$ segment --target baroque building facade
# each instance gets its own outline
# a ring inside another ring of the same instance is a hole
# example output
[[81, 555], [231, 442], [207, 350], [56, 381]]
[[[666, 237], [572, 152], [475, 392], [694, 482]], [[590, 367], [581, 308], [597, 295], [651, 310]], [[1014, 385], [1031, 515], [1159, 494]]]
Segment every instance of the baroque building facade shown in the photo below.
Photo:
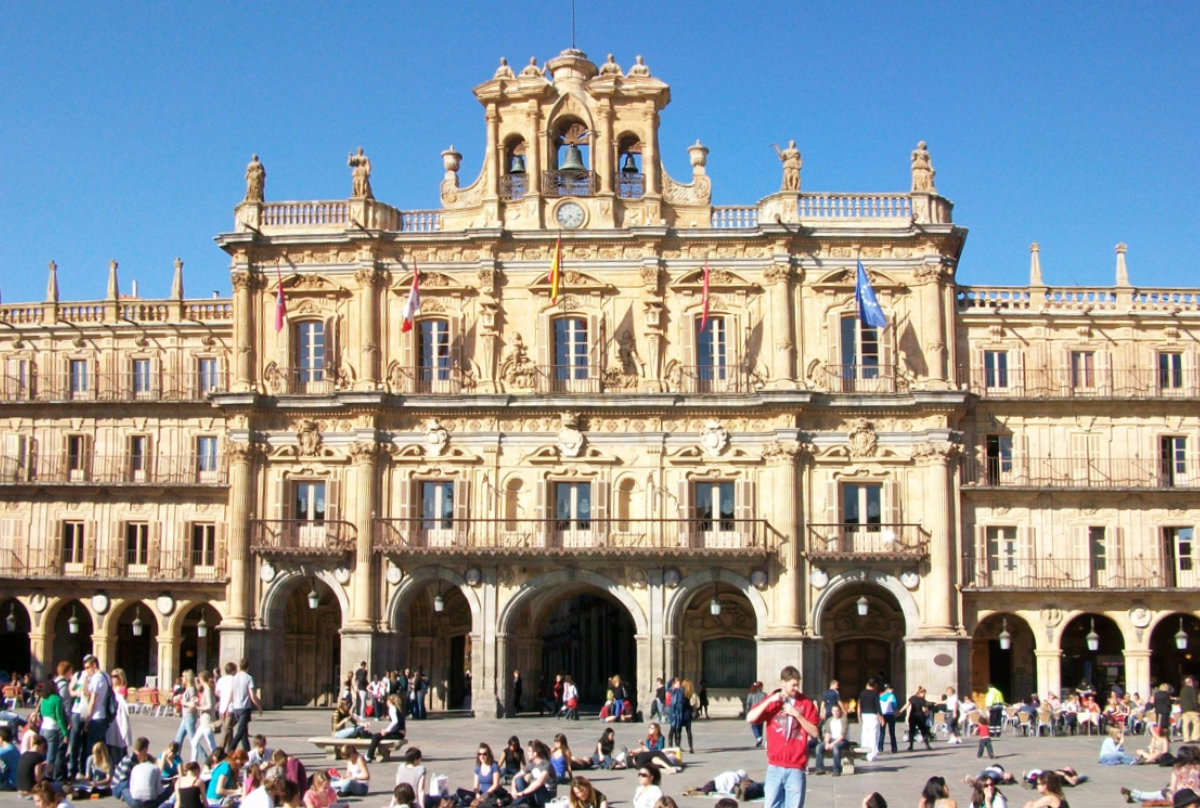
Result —
[[[1029, 287], [960, 286], [954, 277], [967, 234], [938, 190], [925, 144], [912, 151], [908, 193], [847, 194], [802, 192], [800, 151], [782, 149], [783, 189], [750, 206], [714, 206], [704, 145], [687, 147], [693, 176], [678, 182], [663, 169], [657, 129], [671, 92], [639, 59], [628, 71], [567, 50], [544, 66], [501, 67], [473, 92], [485, 110], [486, 146], [478, 179], [460, 184], [461, 154], [446, 150], [440, 210], [401, 211], [373, 198], [369, 157], [353, 152], [351, 198], [318, 202], [264, 202], [265, 171], [255, 156], [232, 230], [216, 238], [231, 260], [233, 299], [188, 299], [179, 262], [169, 300], [122, 298], [114, 261], [105, 301], [62, 303], [52, 263], [45, 302], [0, 306], [4, 334], [0, 487], [0, 665], [44, 671], [90, 650], [138, 683], [168, 685], [180, 671], [247, 656], [270, 705], [322, 703], [363, 659], [374, 669], [422, 667], [432, 680], [434, 707], [497, 715], [510, 711], [512, 670], [522, 670], [529, 694], [543, 677], [569, 671], [593, 701], [619, 673], [648, 705], [655, 677], [677, 673], [706, 682], [716, 701], [731, 708], [749, 683], [798, 663], [811, 690], [835, 676], [851, 691], [876, 674], [904, 689], [999, 686], [1011, 697], [1121, 679], [1135, 692], [1191, 669], [1187, 642], [1200, 642], [1192, 537], [1197, 518], [1197, 292], [1132, 287], [1119, 246], [1115, 287], [1067, 290], [1043, 285], [1035, 244]], [[855, 278], [861, 260], [889, 322], [870, 328], [856, 318]], [[403, 322], [415, 275], [422, 302], [409, 330]], [[547, 273], [561, 249], [557, 289]]]

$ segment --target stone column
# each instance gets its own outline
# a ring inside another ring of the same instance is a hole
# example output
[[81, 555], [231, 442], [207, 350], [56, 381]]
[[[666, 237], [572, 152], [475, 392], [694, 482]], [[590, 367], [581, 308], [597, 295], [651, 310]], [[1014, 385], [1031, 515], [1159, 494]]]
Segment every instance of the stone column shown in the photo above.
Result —
[[[97, 657], [101, 669], [109, 672], [115, 665], [115, 652], [116, 640], [107, 636], [107, 628], [98, 626], [93, 636], [93, 655]], [[111, 614], [111, 609], [105, 616], [105, 623]]]
[[219, 627], [220, 635], [221, 662], [236, 661], [245, 655], [252, 616], [255, 610], [251, 601], [254, 591], [254, 566], [250, 548], [251, 530], [250, 521], [253, 515], [255, 490], [254, 459], [258, 449], [254, 444], [230, 443], [227, 447], [230, 463], [230, 495], [227, 526], [230, 581], [228, 591], [229, 610]]
[[[1057, 693], [1061, 692], [1061, 668], [1062, 652], [1058, 649], [1036, 649], [1035, 654], [1037, 669], [1036, 673], [1037, 681], [1036, 687], [1039, 694]], [[1132, 687], [1132, 682], [1129, 678], [1127, 670], [1126, 680]]]
[[255, 341], [253, 307], [253, 276], [247, 271], [238, 271], [232, 274], [232, 282], [234, 293], [233, 305], [234, 315], [234, 340], [235, 350], [233, 391], [238, 392], [253, 391], [255, 381], [254, 375]]
[[[924, 608], [923, 622], [918, 631], [924, 635], [942, 635], [952, 633], [954, 628], [953, 614], [957, 593], [953, 586], [953, 572], [956, 562], [953, 520], [950, 508], [949, 490], [952, 477], [949, 465], [958, 455], [957, 445], [946, 442], [921, 444], [914, 451], [914, 459], [924, 467], [922, 525], [928, 533], [929, 545], [929, 569], [922, 583]], [[912, 504], [916, 498], [910, 498]]]
[[645, 363], [643, 389], [650, 392], [660, 392], [664, 389], [662, 382], [662, 348], [665, 332], [663, 320], [664, 305], [659, 292], [661, 276], [660, 259], [655, 257], [644, 258], [640, 273], [643, 284], [642, 295], [644, 318], [645, 350], [644, 359]]
[[[647, 196], [656, 197], [661, 194], [661, 187], [659, 163], [658, 124], [658, 110], [647, 110], [644, 115], [647, 139], [643, 146], [643, 172], [645, 176], [645, 192]], [[657, 221], [644, 223], [650, 225], [658, 225]]]
[[[789, 634], [800, 632], [802, 623], [800, 563], [797, 475], [797, 463], [801, 454], [799, 444], [794, 442], [782, 442], [769, 445], [763, 454], [769, 464], [769, 473], [761, 476], [760, 480], [770, 486], [759, 495], [759, 500], [765, 507], [768, 502], [771, 519], [769, 526], [774, 531], [763, 538], [780, 542], [776, 582], [773, 589], [774, 603], [772, 618], [766, 630]], [[755, 633], [762, 634], [765, 627], [758, 626]]]
[[1143, 694], [1151, 693], [1152, 686], [1150, 674], [1150, 663], [1151, 651], [1147, 649], [1125, 649], [1124, 654], [1126, 691]]
[[504, 151], [504, 144], [499, 142], [498, 130], [499, 116], [496, 105], [493, 103], [488, 105], [485, 114], [487, 133], [487, 143], [490, 147], [484, 151], [484, 164], [482, 168], [485, 178], [483, 191], [485, 198], [497, 199], [499, 190], [499, 179], [507, 167], [503, 165]]
[[679, 668], [679, 638], [673, 633], [665, 633], [663, 637], [663, 663], [664, 679], [669, 683], [671, 677], [681, 674]]
[[373, 265], [360, 268], [354, 276], [359, 285], [357, 295], [359, 315], [358, 356], [358, 379], [355, 385], [356, 390], [373, 391], [377, 389], [380, 378], [380, 368], [379, 297], [377, 291], [377, 282], [380, 275]]
[[478, 337], [476, 342], [482, 378], [477, 381], [479, 393], [494, 393], [500, 391], [497, 382], [497, 350], [499, 333], [495, 325], [500, 306], [495, 298], [496, 281], [500, 271], [495, 259], [482, 265], [478, 272], [480, 285]]
[[[350, 451], [353, 467], [354, 503], [353, 522], [357, 531], [353, 593], [347, 627], [350, 631], [371, 633], [374, 623], [375, 586], [373, 572], [372, 536], [377, 494], [379, 444], [372, 440], [355, 442]], [[370, 660], [371, 656], [367, 654], [361, 658]]]
[[944, 382], [947, 378], [947, 326], [943, 302], [943, 290], [942, 281], [945, 276], [941, 256], [926, 256], [926, 263], [917, 268], [915, 276], [920, 286], [919, 296], [923, 327], [922, 342], [925, 348], [926, 366], [926, 376], [930, 379]]
[[[180, 638], [168, 635], [161, 629], [157, 637], [158, 653], [158, 681], [160, 690], [170, 689], [176, 678], [181, 672], [178, 667]], [[170, 621], [170, 617], [162, 617], [160, 621], [164, 628]]]
[[[31, 672], [38, 681], [48, 678], [53, 678], [58, 660], [53, 658], [53, 646], [55, 638], [53, 631], [39, 631], [36, 627], [29, 633], [29, 639], [31, 655]], [[69, 660], [74, 665], [80, 665], [80, 660]]]
[[601, 195], [612, 195], [614, 191], [613, 186], [614, 165], [613, 167], [614, 150], [611, 103], [606, 99], [602, 99], [597, 106], [598, 129], [592, 143], [593, 166], [599, 177], [600, 186], [599, 191]]
[[771, 310], [774, 365], [770, 371], [774, 387], [793, 388], [795, 378], [795, 347], [790, 280], [791, 276], [790, 258], [786, 255], [776, 255], [773, 264], [764, 270], [764, 275], [769, 287], [769, 303]]

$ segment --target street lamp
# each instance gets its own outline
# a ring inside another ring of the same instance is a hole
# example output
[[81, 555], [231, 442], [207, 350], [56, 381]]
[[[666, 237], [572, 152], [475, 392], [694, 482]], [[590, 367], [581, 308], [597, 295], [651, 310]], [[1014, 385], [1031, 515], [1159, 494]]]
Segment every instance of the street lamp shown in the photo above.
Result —
[[440, 613], [444, 611], [445, 606], [445, 602], [441, 592], [440, 581], [438, 587], [438, 592], [433, 601], [433, 605], [435, 613]]
[[310, 610], [315, 610], [319, 607], [320, 599], [315, 587], [315, 580], [314, 578], [310, 592], [307, 597], [307, 600]]
[[68, 619], [67, 624], [69, 633], [76, 636], [80, 630], [80, 622], [78, 619], [76, 614], [77, 610], [77, 606], [73, 606], [71, 617]]
[[1180, 627], [1179, 632], [1174, 635], [1175, 643], [1177, 649], [1182, 651], [1187, 649], [1189, 640], [1188, 635], [1183, 626], [1183, 618], [1181, 615], [1180, 620]]
[[205, 638], [208, 634], [208, 625], [202, 613], [199, 621], [196, 626], [196, 629], [198, 638]]
[[17, 619], [15, 615], [15, 604], [10, 603], [10, 607], [9, 614], [5, 617], [5, 622], [8, 632], [15, 632], [18, 625]]
[[138, 637], [142, 636], [144, 631], [144, 624], [140, 617], [140, 604], [131, 625], [133, 636]]
[[1012, 635], [1007, 629], [1007, 621], [1004, 617], [1002, 631], [999, 635], [999, 645], [1002, 650], [1007, 651], [1011, 649], [1012, 639]]
[[722, 608], [718, 595], [718, 584], [714, 579], [714, 593], [709, 605], [710, 614], [715, 617], [720, 616]]
[[857, 613], [859, 617], [864, 617], [868, 615], [869, 609], [869, 602], [864, 593], [856, 602]]
[[1086, 636], [1088, 651], [1095, 652], [1099, 650], [1100, 642], [1100, 637], [1096, 631], [1095, 631], [1094, 618], [1091, 618], [1091, 630]]

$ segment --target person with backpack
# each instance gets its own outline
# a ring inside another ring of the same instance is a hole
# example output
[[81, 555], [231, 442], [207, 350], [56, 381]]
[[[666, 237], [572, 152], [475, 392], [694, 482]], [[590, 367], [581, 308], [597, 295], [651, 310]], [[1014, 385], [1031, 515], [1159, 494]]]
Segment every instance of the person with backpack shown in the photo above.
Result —
[[[85, 706], [81, 712], [81, 717], [86, 723], [87, 731], [85, 748], [90, 749], [97, 743], [106, 743], [109, 727], [116, 712], [116, 699], [111, 680], [100, 668], [99, 659], [90, 653], [83, 660], [86, 679], [85, 692]], [[113, 759], [118, 756], [109, 751]]]

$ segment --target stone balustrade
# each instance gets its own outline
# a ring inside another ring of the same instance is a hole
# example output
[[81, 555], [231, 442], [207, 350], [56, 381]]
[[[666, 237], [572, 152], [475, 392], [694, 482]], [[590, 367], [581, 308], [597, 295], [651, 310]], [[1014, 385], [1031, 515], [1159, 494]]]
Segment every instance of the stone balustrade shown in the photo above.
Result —
[[1055, 288], [1049, 287], [1003, 287], [963, 286], [958, 288], [958, 311], [969, 312], [988, 310], [1043, 312], [1076, 312], [1085, 314], [1142, 312], [1169, 313], [1200, 312], [1200, 292], [1164, 289], [1131, 289], [1119, 287], [1096, 288], [1084, 287]]

